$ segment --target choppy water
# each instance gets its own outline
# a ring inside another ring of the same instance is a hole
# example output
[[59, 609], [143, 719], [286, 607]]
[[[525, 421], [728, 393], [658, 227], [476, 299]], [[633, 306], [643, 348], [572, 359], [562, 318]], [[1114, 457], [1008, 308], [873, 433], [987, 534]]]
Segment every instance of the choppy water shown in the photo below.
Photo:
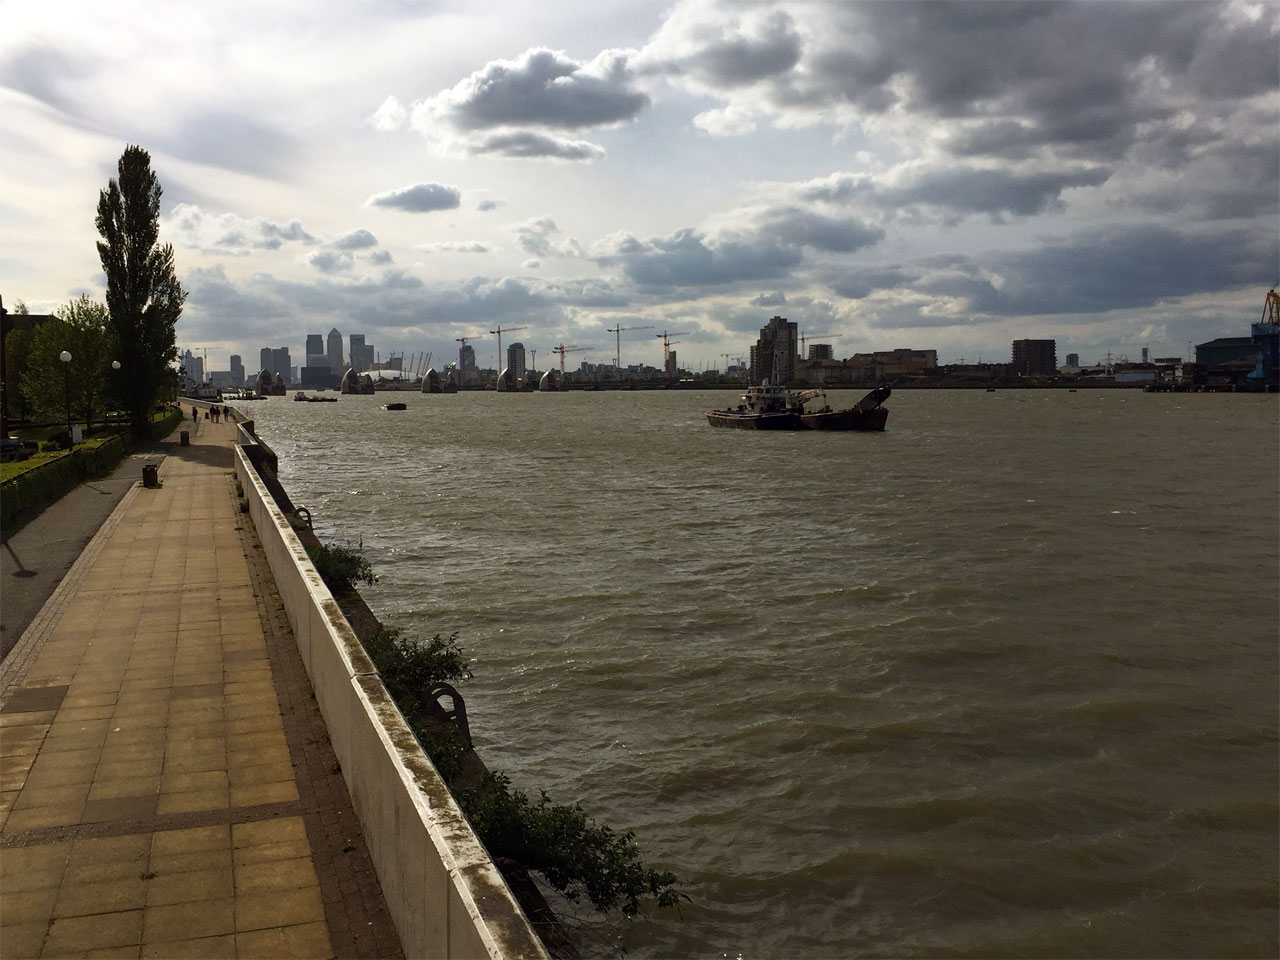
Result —
[[[1280, 407], [1275, 396], [923, 391], [895, 393], [886, 434], [770, 434], [710, 429], [701, 415], [728, 393], [381, 396], [305, 405], [281, 398], [243, 406], [281, 457], [282, 480], [326, 538], [361, 540], [383, 581], [365, 595], [385, 621], [423, 635], [457, 631], [477, 675], [463, 690], [481, 754], [529, 792], [542, 788], [618, 827], [634, 827], [647, 860], [682, 877], [693, 904], [651, 920], [605, 924], [595, 950], [639, 957], [1076, 956], [1275, 956], [1280, 953], [1278, 760], [1280, 577]], [[378, 410], [388, 398], [409, 402], [403, 414]]]

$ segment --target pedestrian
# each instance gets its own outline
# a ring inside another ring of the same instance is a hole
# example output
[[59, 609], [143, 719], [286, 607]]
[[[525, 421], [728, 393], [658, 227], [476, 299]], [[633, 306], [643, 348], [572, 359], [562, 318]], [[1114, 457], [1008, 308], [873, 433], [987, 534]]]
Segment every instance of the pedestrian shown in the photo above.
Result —
[[193, 421], [198, 424], [199, 417], [199, 413], [198, 408], [193, 405], [192, 411]]

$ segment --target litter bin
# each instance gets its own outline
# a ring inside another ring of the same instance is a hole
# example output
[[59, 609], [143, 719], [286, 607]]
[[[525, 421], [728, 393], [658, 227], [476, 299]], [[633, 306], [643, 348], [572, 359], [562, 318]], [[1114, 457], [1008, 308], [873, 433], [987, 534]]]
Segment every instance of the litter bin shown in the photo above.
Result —
[[143, 485], [147, 488], [158, 488], [160, 485], [158, 479], [158, 469], [156, 465], [149, 464], [143, 466]]
[[180, 446], [189, 446], [189, 431], [184, 430], [180, 432]]

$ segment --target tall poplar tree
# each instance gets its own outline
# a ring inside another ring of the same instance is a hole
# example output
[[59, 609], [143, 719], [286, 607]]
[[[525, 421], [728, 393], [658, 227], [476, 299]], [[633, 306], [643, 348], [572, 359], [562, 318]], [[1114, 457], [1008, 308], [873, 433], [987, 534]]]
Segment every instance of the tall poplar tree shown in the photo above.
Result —
[[126, 148], [118, 163], [118, 179], [111, 179], [99, 197], [96, 225], [102, 239], [96, 244], [107, 280], [106, 300], [122, 366], [120, 379], [122, 402], [131, 417], [135, 433], [142, 435], [149, 423], [151, 410], [173, 376], [171, 365], [177, 356], [175, 329], [186, 295], [175, 277], [172, 245], [158, 246], [158, 217], [162, 189], [150, 166], [149, 152], [132, 144]]

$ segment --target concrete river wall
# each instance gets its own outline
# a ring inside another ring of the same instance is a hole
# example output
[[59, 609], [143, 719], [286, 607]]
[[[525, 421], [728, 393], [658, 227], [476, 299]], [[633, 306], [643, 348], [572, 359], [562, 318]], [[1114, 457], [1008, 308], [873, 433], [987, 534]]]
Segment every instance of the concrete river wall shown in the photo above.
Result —
[[546, 951], [505, 882], [401, 716], [360, 643], [253, 464], [264, 452], [250, 432], [242, 429], [236, 451], [236, 471], [330, 735], [390, 911], [407, 957], [474, 958], [548, 957]]

